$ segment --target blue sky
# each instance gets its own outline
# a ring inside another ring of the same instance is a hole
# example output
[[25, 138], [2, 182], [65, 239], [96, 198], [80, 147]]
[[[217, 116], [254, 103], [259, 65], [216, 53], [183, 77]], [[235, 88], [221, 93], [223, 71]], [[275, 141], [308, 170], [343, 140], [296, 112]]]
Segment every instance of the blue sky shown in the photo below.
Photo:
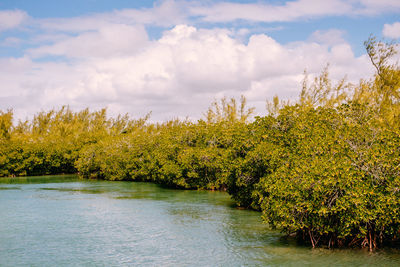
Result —
[[142, 1], [120, 0], [108, 1], [110, 0], [71, 0], [67, 1], [39, 0], [35, 1], [23, 0], [5, 0], [0, 2], [0, 9], [19, 9], [27, 11], [32, 16], [37, 18], [60, 17], [65, 17], [65, 18], [90, 14], [92, 13], [105, 12], [116, 9], [133, 8], [149, 8], [153, 6], [153, 1]]
[[232, 1], [199, 1], [177, 0], [139, 1], [118, 0], [54, 1], [0, 0], [0, 80], [3, 85], [0, 91], [0, 110], [12, 108], [17, 118], [26, 118], [38, 111], [68, 105], [75, 109], [108, 107], [110, 114], [128, 113], [135, 117], [141, 116], [152, 110], [154, 120], [164, 120], [179, 117], [200, 118], [211, 101], [225, 96], [232, 97], [246, 96], [250, 105], [255, 106], [259, 115], [265, 113], [265, 100], [277, 95], [283, 98], [296, 98], [305, 68], [312, 76], [318, 74], [326, 64], [330, 64], [331, 76], [334, 80], [346, 76], [351, 83], [370, 76], [373, 70], [369, 64], [362, 43], [372, 34], [378, 38], [398, 41], [400, 36], [400, 0], [352, 0]]

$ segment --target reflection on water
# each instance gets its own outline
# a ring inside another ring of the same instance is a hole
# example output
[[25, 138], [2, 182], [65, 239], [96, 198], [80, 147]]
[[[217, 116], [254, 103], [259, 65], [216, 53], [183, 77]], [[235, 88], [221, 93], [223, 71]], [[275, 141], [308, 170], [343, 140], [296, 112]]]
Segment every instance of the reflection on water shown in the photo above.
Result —
[[372, 265], [393, 266], [400, 265], [400, 254], [398, 250], [387, 249], [372, 253], [357, 249], [330, 250], [324, 249], [313, 249], [297, 245], [294, 241], [284, 239], [279, 232], [269, 230], [261, 221], [259, 212], [235, 209], [227, 193], [218, 192], [177, 190], [165, 189], [153, 184], [143, 183], [80, 180], [73, 176], [54, 176], [56, 177], [0, 178], [0, 266], [124, 266], [128, 265], [145, 266], [323, 266], [331, 265], [340, 266], [361, 266]]
[[11, 187], [13, 186], [8, 187], [4, 187], [0, 186], [0, 190], [19, 190], [22, 188], [20, 187]]
[[70, 181], [74, 181], [81, 180], [75, 175], [59, 175], [57, 176], [41, 176], [19, 177], [0, 177], [0, 185], [9, 184], [33, 184], [52, 183], [65, 183]]

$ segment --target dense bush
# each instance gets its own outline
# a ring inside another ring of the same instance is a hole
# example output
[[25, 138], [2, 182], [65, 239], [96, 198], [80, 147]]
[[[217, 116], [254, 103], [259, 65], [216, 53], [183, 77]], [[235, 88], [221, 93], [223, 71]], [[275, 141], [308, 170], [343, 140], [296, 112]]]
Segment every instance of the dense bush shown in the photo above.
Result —
[[[309, 239], [314, 247], [319, 243], [331, 246], [356, 244], [374, 247], [396, 235], [400, 229], [399, 212], [400, 202], [400, 134], [392, 129], [376, 125], [374, 115], [375, 111], [365, 105], [346, 104], [334, 109], [321, 107], [304, 110], [298, 106], [283, 109], [273, 125], [275, 132], [262, 141], [274, 145], [273, 153], [265, 151], [264, 156], [269, 162], [269, 172], [265, 172], [256, 189], [265, 220], [272, 226], [283, 230], [288, 233], [296, 233], [301, 239]], [[260, 143], [261, 147], [271, 148]]]

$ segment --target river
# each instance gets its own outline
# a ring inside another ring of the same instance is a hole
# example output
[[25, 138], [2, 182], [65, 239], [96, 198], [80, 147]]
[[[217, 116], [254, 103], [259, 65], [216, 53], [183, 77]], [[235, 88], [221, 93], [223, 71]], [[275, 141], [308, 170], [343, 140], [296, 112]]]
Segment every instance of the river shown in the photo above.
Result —
[[400, 251], [393, 249], [380, 250], [372, 253], [365, 250], [355, 249], [313, 249], [298, 245], [293, 241], [286, 241], [279, 232], [270, 230], [261, 220], [259, 212], [236, 209], [228, 194], [221, 192], [177, 190], [166, 189], [152, 183], [120, 182], [81, 180], [74, 176], [49, 176], [44, 177], [0, 178], [0, 266], [326, 266], [330, 265], [341, 266], [400, 266]]

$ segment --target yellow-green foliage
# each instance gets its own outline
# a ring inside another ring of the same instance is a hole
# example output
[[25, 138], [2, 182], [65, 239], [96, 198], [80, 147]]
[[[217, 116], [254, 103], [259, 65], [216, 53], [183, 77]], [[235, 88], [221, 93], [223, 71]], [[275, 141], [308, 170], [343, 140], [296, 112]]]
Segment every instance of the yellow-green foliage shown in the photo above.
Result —
[[115, 136], [120, 134], [124, 131], [128, 131], [137, 124], [144, 124], [140, 121], [130, 121], [126, 116], [115, 119], [107, 119], [105, 109], [95, 112], [91, 112], [87, 109], [79, 112], [73, 112], [68, 107], [64, 107], [57, 111], [53, 110], [39, 113], [30, 121], [19, 122], [16, 126], [12, 126], [12, 112], [0, 113], [0, 124], [2, 136], [0, 140], [0, 176], [21, 175], [37, 175], [63, 173], [74, 173], [77, 171], [74, 165], [79, 155], [82, 148], [111, 136]]
[[[266, 122], [266, 137], [259, 145], [264, 151], [256, 156], [264, 155], [263, 161], [270, 163], [257, 186], [256, 194], [262, 209], [264, 218], [270, 225], [291, 233], [295, 233], [310, 240], [313, 246], [320, 244], [332, 245], [362, 244], [374, 247], [382, 241], [394, 236], [400, 229], [399, 219], [400, 213], [400, 135], [389, 128], [384, 128], [375, 120], [375, 110], [365, 105], [353, 104], [344, 104], [336, 108], [317, 107], [304, 110], [302, 106], [286, 107], [273, 122]], [[261, 117], [258, 122], [262, 125], [265, 119]]]

